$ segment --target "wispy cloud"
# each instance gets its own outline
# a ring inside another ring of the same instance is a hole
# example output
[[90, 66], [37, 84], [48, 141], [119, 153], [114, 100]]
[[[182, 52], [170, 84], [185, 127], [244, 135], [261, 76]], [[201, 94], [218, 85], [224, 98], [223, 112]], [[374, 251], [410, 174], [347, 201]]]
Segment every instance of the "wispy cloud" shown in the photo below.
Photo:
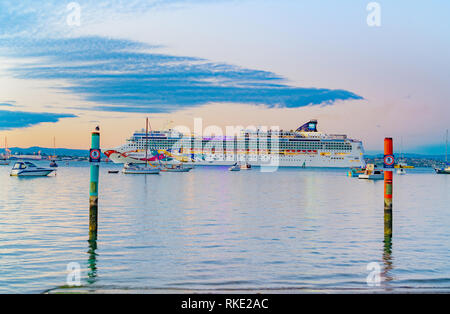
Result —
[[[288, 85], [284, 79], [274, 73], [242, 68], [227, 64], [215, 63], [193, 57], [174, 56], [156, 53], [152, 46], [132, 41], [97, 37], [74, 37], [73, 28], [66, 26], [67, 8], [68, 1], [50, 0], [39, 2], [31, 0], [15, 1], [5, 0], [0, 2], [0, 56], [33, 60], [32, 63], [15, 67], [10, 70], [13, 76], [24, 79], [42, 79], [63, 80], [71, 85], [64, 89], [96, 104], [82, 109], [127, 112], [168, 112], [191, 106], [195, 106], [213, 102], [228, 102], [267, 105], [265, 106], [297, 107], [321, 104], [331, 104], [338, 100], [361, 99], [361, 97], [349, 91], [314, 88], [301, 88]], [[174, 6], [205, 2], [211, 2], [204, 0], [155, 0], [143, 1], [133, 0], [125, 1], [121, 0], [99, 1], [78, 0], [82, 10], [82, 26], [94, 24], [106, 16], [148, 11], [160, 7]]]
[[[82, 11], [81, 17], [83, 26], [88, 27], [102, 21], [106, 17], [118, 16], [136, 14], [136, 12], [142, 13], [162, 7], [171, 7], [199, 3], [208, 3], [212, 0], [148, 0], [144, 1], [140, 0], [100, 0], [96, 1], [88, 0], [77, 0], [71, 1], [49, 0], [42, 1], [28, 0], [2, 0], [0, 3], [0, 37], [27, 36], [39, 37], [50, 36], [65, 36], [77, 30], [77, 28], [69, 27], [66, 22], [67, 16], [71, 11], [67, 7], [70, 2], [78, 3]], [[215, 2], [224, 1], [234, 1], [232, 0], [215, 0]]]
[[13, 107], [15, 106], [14, 102], [2, 102], [1, 104], [0, 102], [0, 106], [5, 107]]
[[269, 106], [294, 107], [322, 104], [330, 104], [338, 100], [361, 99], [361, 97], [349, 91], [312, 88], [300, 88], [287, 85], [283, 78], [271, 72], [247, 69], [225, 64], [214, 63], [191, 57], [174, 56], [149, 52], [154, 47], [133, 41], [92, 37], [79, 37], [81, 38], [40, 39], [16, 38], [0, 39], [0, 53], [5, 56], [38, 60], [23, 66], [14, 67], [11, 71], [14, 76], [26, 79], [62, 79], [72, 84], [65, 88], [68, 92], [82, 96], [87, 100], [99, 104], [93, 107], [84, 109], [129, 112], [170, 112], [184, 107], [200, 105], [213, 102], [227, 102], [261, 104]]
[[75, 115], [69, 114], [43, 113], [26, 112], [18, 111], [14, 111], [0, 110], [0, 130], [7, 130], [19, 128], [23, 128], [33, 126], [42, 123], [48, 122], [53, 123], [58, 122], [60, 119], [65, 118], [77, 117]]

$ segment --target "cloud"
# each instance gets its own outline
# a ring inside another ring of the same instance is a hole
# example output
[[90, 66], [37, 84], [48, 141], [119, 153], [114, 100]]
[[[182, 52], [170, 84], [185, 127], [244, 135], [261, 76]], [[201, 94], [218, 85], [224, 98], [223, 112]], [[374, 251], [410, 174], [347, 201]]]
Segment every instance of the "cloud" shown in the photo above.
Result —
[[7, 130], [19, 128], [23, 128], [33, 126], [42, 123], [48, 122], [53, 123], [58, 122], [62, 118], [67, 118], [76, 117], [75, 115], [69, 114], [43, 113], [26, 112], [18, 111], [14, 111], [0, 110], [0, 130]]
[[0, 106], [7, 107], [13, 107], [15, 106], [14, 102], [2, 102], [4, 103], [0, 103]]
[[167, 55], [154, 52], [155, 47], [134, 41], [93, 37], [79, 37], [77, 38], [49, 38], [45, 39], [13, 38], [0, 39], [0, 55], [18, 58], [29, 58], [32, 62], [11, 69], [12, 75], [25, 79], [41, 79], [64, 80], [72, 84], [64, 89], [98, 105], [86, 109], [122, 112], [170, 112], [186, 107], [191, 107], [213, 102], [229, 102], [265, 105], [269, 107], [277, 106], [291, 108], [322, 104], [330, 104], [340, 100], [363, 99], [350, 91], [318, 88], [304, 88], [289, 86], [283, 78], [271, 72], [247, 69], [227, 64], [210, 62], [199, 58]]
[[[269, 107], [277, 106], [289, 108], [321, 104], [330, 104], [340, 100], [362, 99], [350, 91], [315, 88], [302, 88], [289, 86], [282, 77], [270, 72], [242, 68], [226, 64], [215, 63], [193, 57], [173, 56], [154, 52], [156, 47], [132, 41], [97, 37], [73, 37], [75, 28], [67, 26], [66, 19], [68, 14], [67, 3], [55, 0], [39, 2], [28, 0], [19, 1], [0, 1], [0, 56], [15, 58], [28, 58], [34, 62], [11, 69], [12, 76], [24, 79], [46, 79], [63, 80], [71, 85], [64, 88], [66, 92], [75, 94], [96, 104], [89, 107], [79, 107], [83, 109], [122, 112], [169, 112], [213, 102], [233, 102], [265, 105]], [[120, 0], [98, 1], [78, 0], [82, 10], [82, 23], [85, 28], [105, 17], [149, 11], [159, 7], [176, 6], [197, 3], [210, 3], [205, 0], [158, 0], [140, 1], [136, 0], [124, 1]], [[230, 0], [215, 0], [225, 2]]]
[[[61, 37], [74, 32], [76, 28], [70, 27], [67, 23], [67, 17], [72, 11], [68, 8], [68, 4], [73, 2], [79, 5], [81, 9], [81, 22], [84, 27], [89, 27], [97, 23], [102, 21], [105, 17], [122, 16], [127, 14], [131, 16], [136, 14], [136, 12], [143, 13], [163, 7], [176, 7], [182, 5], [211, 2], [211, 0], [130, 0], [126, 1], [122, 0], [100, 0], [96, 1], [88, 0], [76, 0], [72, 1], [50, 0], [41, 1], [31, 0], [2, 0], [0, 3], [0, 37], [30, 36], [34, 37], [51, 36], [57, 36]], [[223, 1], [233, 1], [231, 0], [215, 0], [216, 2]]]

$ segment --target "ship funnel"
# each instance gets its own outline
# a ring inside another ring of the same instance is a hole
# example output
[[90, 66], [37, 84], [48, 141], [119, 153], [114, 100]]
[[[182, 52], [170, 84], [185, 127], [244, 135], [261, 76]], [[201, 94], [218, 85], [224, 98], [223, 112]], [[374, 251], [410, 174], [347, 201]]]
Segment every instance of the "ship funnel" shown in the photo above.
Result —
[[310, 120], [310, 121], [306, 123], [299, 127], [296, 131], [299, 132], [318, 132], [317, 127], [318, 121], [316, 120]]

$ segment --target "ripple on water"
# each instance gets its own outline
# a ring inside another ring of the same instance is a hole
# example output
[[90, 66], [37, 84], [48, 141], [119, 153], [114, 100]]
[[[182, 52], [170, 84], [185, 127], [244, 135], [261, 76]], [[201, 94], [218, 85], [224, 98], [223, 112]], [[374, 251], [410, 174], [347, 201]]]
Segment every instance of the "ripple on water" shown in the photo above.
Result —
[[206, 168], [199, 167], [188, 173], [178, 175], [140, 176], [109, 175], [106, 170], [117, 165], [102, 165], [100, 179], [99, 236], [96, 250], [87, 242], [89, 169], [86, 163], [71, 163], [70, 167], [60, 166], [57, 177], [26, 180], [8, 177], [8, 168], [0, 168], [0, 265], [1, 275], [0, 292], [40, 292], [66, 284], [68, 262], [80, 263], [83, 284], [93, 287], [136, 288], [229, 289], [366, 289], [367, 263], [379, 262], [384, 280], [381, 289], [446, 289], [450, 287], [450, 239], [447, 235], [450, 222], [449, 200], [450, 177], [434, 175], [431, 171], [409, 171], [407, 177], [395, 181], [394, 198], [394, 234], [391, 242], [384, 243], [383, 210], [383, 182], [363, 182], [346, 177], [345, 171], [334, 169], [283, 169], [274, 173], [262, 173], [256, 170], [236, 175], [221, 167]]

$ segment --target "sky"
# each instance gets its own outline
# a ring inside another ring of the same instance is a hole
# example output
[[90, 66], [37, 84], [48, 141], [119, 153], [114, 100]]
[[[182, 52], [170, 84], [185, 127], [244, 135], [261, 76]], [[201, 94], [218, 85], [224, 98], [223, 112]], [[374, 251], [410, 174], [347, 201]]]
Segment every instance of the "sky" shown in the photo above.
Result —
[[1, 0], [0, 5], [0, 138], [7, 137], [9, 146], [53, 146], [54, 135], [58, 147], [85, 149], [89, 147], [91, 130], [97, 125], [101, 125], [103, 149], [119, 146], [136, 130], [145, 126], [145, 117], [149, 116], [152, 129], [181, 125], [193, 128], [194, 118], [203, 118], [203, 126], [216, 125], [222, 127], [240, 125], [278, 126], [283, 129], [294, 129], [310, 119], [319, 119], [319, 131], [342, 134], [363, 140], [367, 151], [381, 151], [385, 136], [393, 137], [397, 148], [407, 152], [430, 154], [444, 153], [444, 131], [450, 127], [450, 42], [449, 1], [377, 1], [379, 12], [379, 25], [371, 26], [369, 15], [376, 13], [366, 8], [371, 1], [351, 0], [334, 1], [330, 0], [305, 1], [295, 0], [227, 0], [71, 1], [51, 0], [35, 2], [31, 0], [15, 1]]

